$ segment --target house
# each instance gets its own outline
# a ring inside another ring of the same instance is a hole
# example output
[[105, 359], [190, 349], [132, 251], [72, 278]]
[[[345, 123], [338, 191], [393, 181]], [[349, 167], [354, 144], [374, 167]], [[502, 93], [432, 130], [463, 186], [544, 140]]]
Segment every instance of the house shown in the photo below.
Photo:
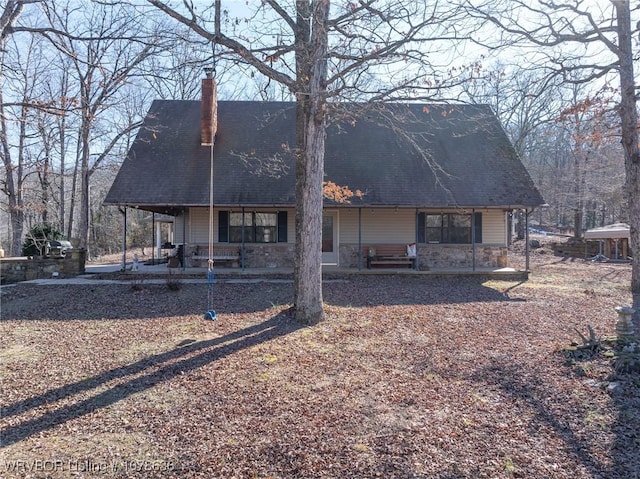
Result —
[[[325, 198], [322, 236], [323, 262], [351, 268], [363, 268], [368, 251], [393, 245], [402, 256], [406, 245], [415, 243], [417, 259], [412, 265], [420, 269], [488, 267], [505, 266], [509, 218], [514, 209], [529, 212], [544, 202], [490, 107], [479, 105], [329, 103], [329, 125], [326, 138], [325, 179], [340, 190], [357, 193], [340, 200]], [[203, 79], [203, 101], [155, 100], [105, 200], [105, 204], [136, 208], [175, 216], [174, 242], [183, 246], [188, 258], [201, 257], [209, 242], [210, 162], [213, 156], [213, 235], [214, 251], [238, 251], [244, 268], [292, 267], [295, 218], [295, 162], [292, 151], [296, 143], [295, 102], [216, 101], [214, 79]], [[211, 131], [216, 137], [212, 147]]]

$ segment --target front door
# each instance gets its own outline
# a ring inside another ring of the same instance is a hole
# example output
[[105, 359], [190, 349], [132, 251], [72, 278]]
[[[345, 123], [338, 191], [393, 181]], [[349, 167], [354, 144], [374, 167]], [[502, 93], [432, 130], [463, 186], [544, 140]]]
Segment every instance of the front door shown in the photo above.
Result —
[[338, 264], [338, 217], [337, 212], [323, 212], [322, 235], [322, 264]]

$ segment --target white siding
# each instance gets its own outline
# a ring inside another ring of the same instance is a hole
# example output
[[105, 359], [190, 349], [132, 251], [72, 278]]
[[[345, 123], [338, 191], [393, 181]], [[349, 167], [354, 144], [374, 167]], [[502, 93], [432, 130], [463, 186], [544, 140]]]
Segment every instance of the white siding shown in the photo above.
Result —
[[[410, 243], [415, 241], [415, 209], [402, 209], [396, 210], [391, 208], [383, 209], [362, 208], [361, 226], [362, 238], [362, 243]], [[358, 244], [358, 209], [341, 209], [339, 214], [340, 228], [340, 234], [339, 243]]]
[[[416, 213], [413, 209], [382, 209], [362, 208], [362, 243], [409, 243], [415, 241]], [[483, 233], [482, 231], [483, 244], [494, 245], [506, 245], [506, 213], [501, 210], [491, 210], [475, 210], [482, 213]], [[358, 209], [341, 209], [339, 214], [340, 228], [340, 243], [358, 243]], [[459, 213], [460, 210], [441, 211], [437, 212], [446, 212]], [[430, 210], [420, 210], [426, 212]]]
[[483, 230], [482, 234], [483, 244], [492, 245], [506, 245], [506, 213], [501, 210], [482, 210], [482, 220]]
[[[208, 233], [209, 219], [209, 208], [189, 208], [189, 233], [190, 243], [208, 244], [209, 240], [208, 238], [209, 232]], [[217, 240], [217, 217], [216, 219], [216, 226], [214, 230], [215, 235], [214, 236], [216, 242]]]
[[[416, 215], [415, 209], [369, 208], [361, 208], [361, 231], [363, 243], [410, 243], [415, 241]], [[505, 245], [507, 224], [505, 212], [501, 210], [475, 210], [482, 213], [483, 234], [483, 244], [492, 245]], [[208, 234], [209, 208], [189, 208], [187, 220], [187, 235], [190, 243], [197, 243], [204, 244], [208, 243]], [[339, 244], [358, 244], [358, 208], [342, 208], [337, 210], [339, 225]], [[288, 243], [295, 243], [295, 209], [287, 209], [288, 230], [287, 235]], [[175, 242], [182, 243], [182, 217], [178, 216], [175, 223]], [[216, 207], [214, 218], [214, 241], [218, 242], [218, 210]], [[274, 212], [279, 210], [272, 208], [260, 208], [259, 211]], [[229, 211], [240, 211], [238, 208]], [[430, 210], [420, 210], [426, 212]], [[450, 212], [460, 212], [454, 210]]]
[[[180, 215], [175, 217], [174, 226], [174, 244], [180, 244], [184, 243], [183, 235], [184, 227], [183, 228], [184, 222], [184, 215]], [[187, 228], [186, 233], [188, 237], [189, 232]]]
[[341, 209], [338, 216], [339, 226], [339, 237], [338, 242], [339, 244], [346, 243], [358, 243], [358, 209]]

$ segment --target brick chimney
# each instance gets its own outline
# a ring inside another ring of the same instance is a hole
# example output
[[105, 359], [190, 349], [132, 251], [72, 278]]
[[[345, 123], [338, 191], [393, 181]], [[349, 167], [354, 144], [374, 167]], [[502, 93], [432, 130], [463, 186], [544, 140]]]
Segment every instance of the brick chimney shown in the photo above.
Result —
[[206, 69], [206, 78], [202, 78], [202, 91], [201, 106], [202, 110], [201, 121], [201, 144], [204, 146], [211, 146], [216, 134], [217, 128], [217, 89], [215, 80], [213, 77], [211, 69]]

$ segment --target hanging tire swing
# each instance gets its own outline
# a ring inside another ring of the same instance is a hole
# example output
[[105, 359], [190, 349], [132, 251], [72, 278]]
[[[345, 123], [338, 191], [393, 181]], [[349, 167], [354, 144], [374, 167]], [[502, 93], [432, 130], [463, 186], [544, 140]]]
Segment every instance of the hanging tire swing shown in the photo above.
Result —
[[207, 279], [208, 289], [208, 309], [204, 316], [205, 319], [210, 320], [216, 320], [217, 316], [216, 311], [212, 309], [213, 299], [213, 291], [215, 279], [214, 272], [213, 263], [213, 259], [209, 259], [208, 262], [209, 266], [208, 267]]

